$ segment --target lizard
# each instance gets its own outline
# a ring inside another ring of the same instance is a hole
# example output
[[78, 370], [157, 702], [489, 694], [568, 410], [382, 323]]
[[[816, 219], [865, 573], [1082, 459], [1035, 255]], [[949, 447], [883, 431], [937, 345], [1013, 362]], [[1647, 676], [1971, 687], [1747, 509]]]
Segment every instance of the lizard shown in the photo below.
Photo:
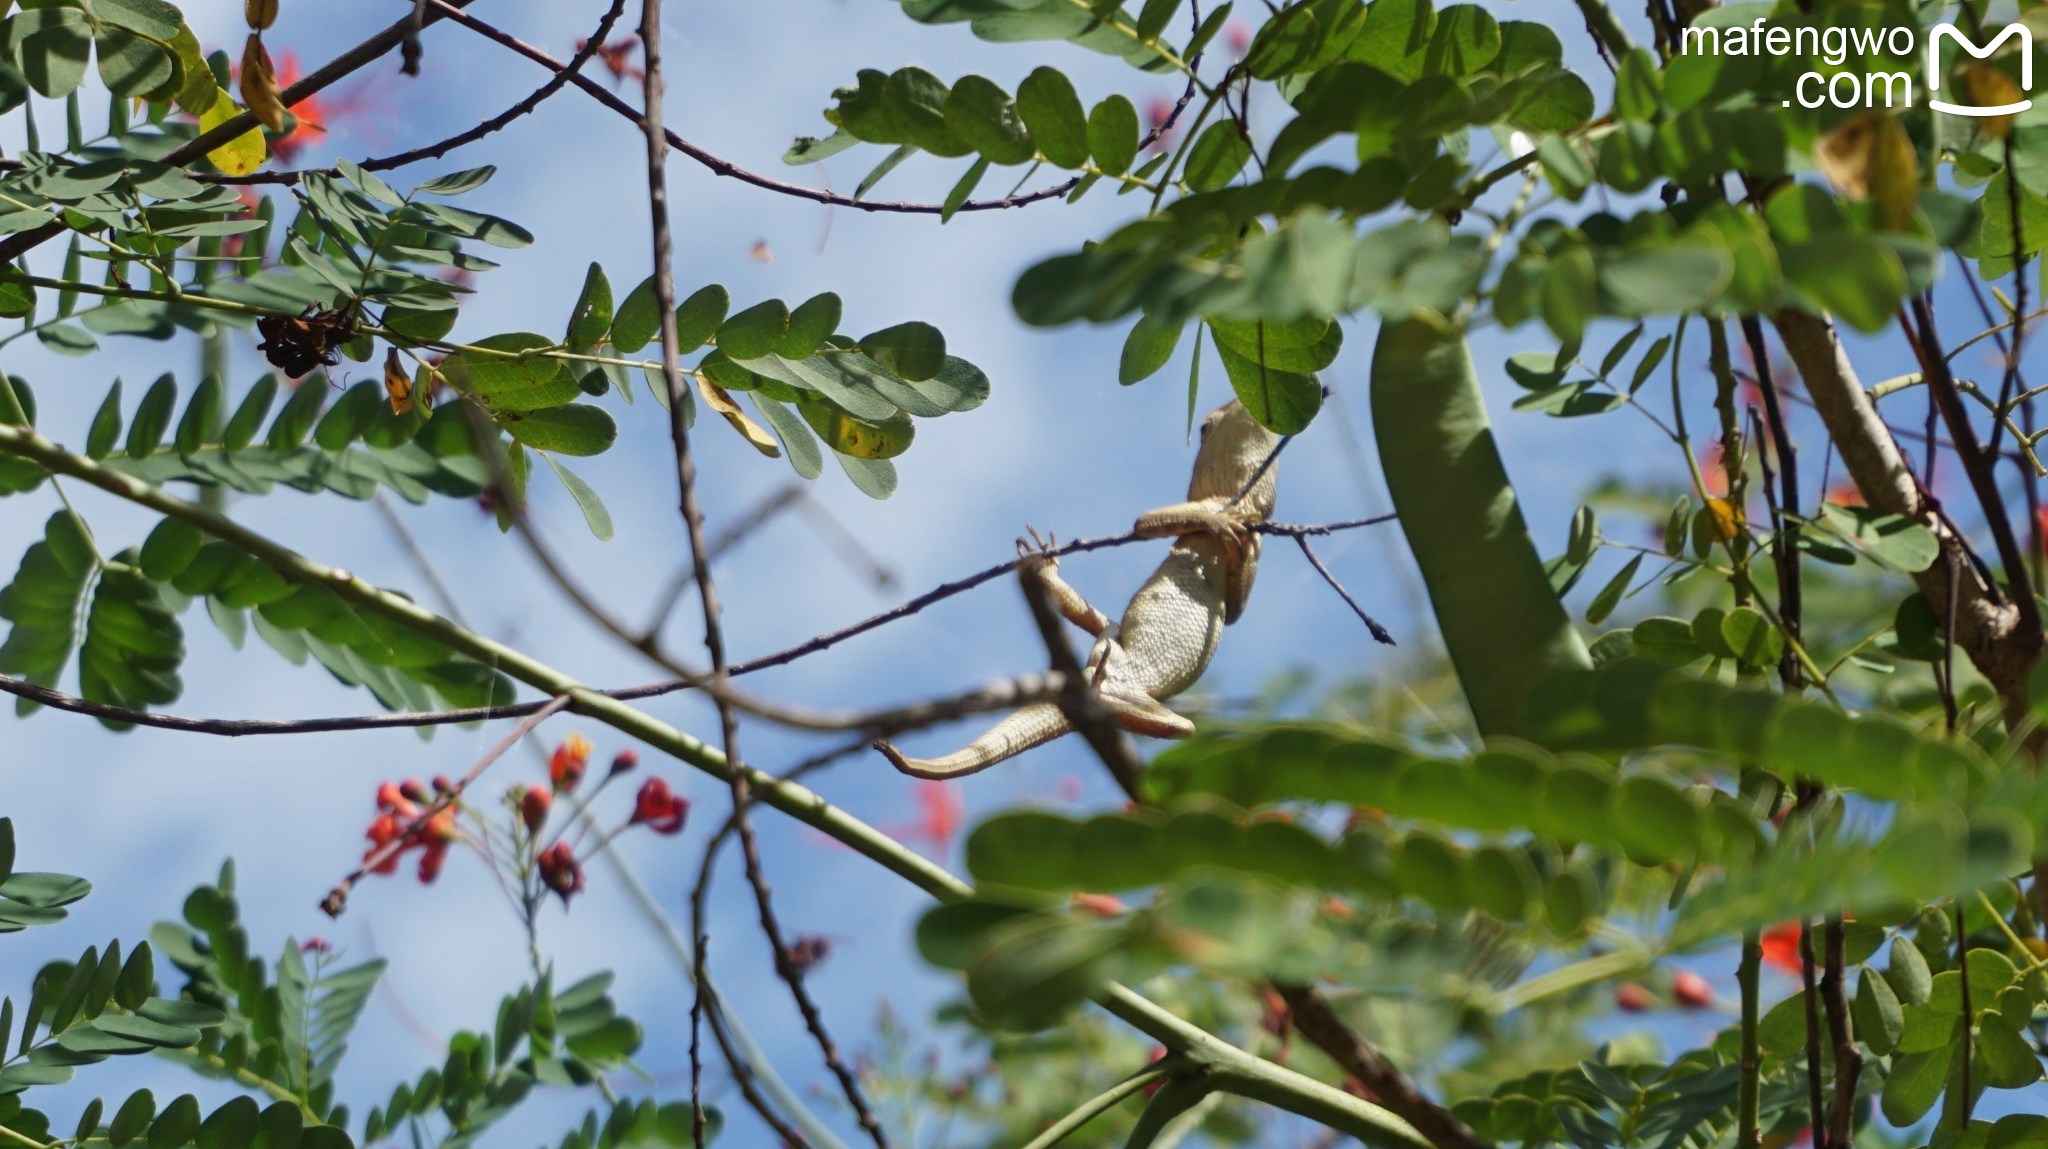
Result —
[[[1133, 596], [1119, 624], [1095, 608], [1059, 576], [1057, 558], [1048, 544], [1019, 539], [1019, 578], [1040, 583], [1063, 617], [1096, 639], [1084, 670], [1098, 699], [1119, 727], [1130, 732], [1171, 739], [1190, 737], [1193, 723], [1162, 703], [1193, 685], [1211, 662], [1224, 627], [1240, 618], [1254, 582], [1263, 539], [1249, 527], [1269, 521], [1277, 495], [1272, 460], [1280, 440], [1233, 398], [1205, 418], [1186, 501], [1147, 512], [1136, 519], [1135, 532], [1142, 537], [1175, 539], [1167, 557]], [[1042, 702], [1018, 709], [960, 751], [932, 759], [909, 758], [885, 740], [874, 745], [899, 771], [926, 780], [970, 775], [1073, 731], [1071, 721], [1056, 702]]]

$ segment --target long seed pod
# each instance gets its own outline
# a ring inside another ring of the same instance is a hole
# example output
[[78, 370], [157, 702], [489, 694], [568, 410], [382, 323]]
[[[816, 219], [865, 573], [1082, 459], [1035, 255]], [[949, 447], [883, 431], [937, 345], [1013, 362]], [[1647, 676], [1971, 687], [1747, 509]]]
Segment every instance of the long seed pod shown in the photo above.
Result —
[[1439, 628], [1480, 732], [1487, 737], [1520, 735], [1524, 729], [1523, 698], [1530, 684], [1551, 671], [1590, 668], [1590, 656], [1551, 586], [1498, 452], [1462, 329], [1434, 319], [1412, 318], [1383, 324], [1372, 362], [1371, 407], [1377, 445], [1395, 510], [1425, 581]]
[[247, 38], [239, 72], [239, 87], [245, 106], [271, 131], [283, 131], [285, 110], [271, 61], [259, 35], [253, 33]]

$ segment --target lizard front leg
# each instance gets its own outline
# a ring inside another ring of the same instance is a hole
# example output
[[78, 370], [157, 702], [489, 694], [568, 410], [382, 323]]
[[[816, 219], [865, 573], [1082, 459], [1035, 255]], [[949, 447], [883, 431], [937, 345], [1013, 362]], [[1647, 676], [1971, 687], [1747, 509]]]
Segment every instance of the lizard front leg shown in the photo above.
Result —
[[1250, 536], [1249, 523], [1263, 520], [1263, 516], [1248, 506], [1233, 506], [1230, 496], [1215, 496], [1156, 509], [1139, 516], [1134, 527], [1135, 533], [1144, 538], [1174, 537], [1195, 534], [1205, 534], [1216, 538], [1224, 548], [1226, 561], [1233, 568], [1239, 567]]
[[1107, 633], [1113, 634], [1114, 623], [1106, 614], [1091, 606], [1079, 592], [1061, 578], [1058, 572], [1058, 557], [1052, 553], [1055, 545], [1053, 540], [1040, 538], [1035, 529], [1026, 526], [1030, 537], [1017, 539], [1019, 580], [1035, 582], [1044, 588], [1053, 604], [1063, 617], [1092, 636], [1100, 639]]

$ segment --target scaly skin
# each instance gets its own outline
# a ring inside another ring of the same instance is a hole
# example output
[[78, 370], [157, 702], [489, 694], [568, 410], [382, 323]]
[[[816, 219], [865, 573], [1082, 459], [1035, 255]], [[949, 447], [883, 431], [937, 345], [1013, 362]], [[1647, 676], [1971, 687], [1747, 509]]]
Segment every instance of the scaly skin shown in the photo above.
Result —
[[[1140, 536], [1176, 539], [1166, 559], [1134, 595], [1118, 626], [1058, 576], [1057, 559], [1020, 541], [1019, 577], [1041, 583], [1064, 617], [1097, 639], [1085, 670], [1100, 702], [1123, 730], [1163, 738], [1186, 738], [1194, 732], [1191, 722], [1160, 703], [1194, 685], [1212, 660], [1224, 626], [1241, 616], [1255, 577], [1262, 539], [1247, 527], [1270, 520], [1276, 497], [1274, 468], [1264, 465], [1280, 441], [1233, 400], [1212, 412], [1202, 424], [1202, 440], [1185, 502], [1145, 513], [1135, 523]], [[934, 759], [909, 759], [886, 741], [875, 745], [900, 771], [920, 778], [941, 779], [970, 775], [1073, 730], [1060, 706], [1047, 701], [1017, 710], [962, 750]]]

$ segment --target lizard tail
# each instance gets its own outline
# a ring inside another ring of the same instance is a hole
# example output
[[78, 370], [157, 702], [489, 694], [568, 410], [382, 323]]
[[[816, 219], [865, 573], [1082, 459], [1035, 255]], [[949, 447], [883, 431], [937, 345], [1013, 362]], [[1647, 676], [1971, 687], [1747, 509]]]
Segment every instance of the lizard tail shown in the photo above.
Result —
[[960, 777], [979, 772], [1020, 753], [1066, 734], [1073, 728], [1057, 704], [1045, 702], [1031, 705], [1014, 712], [963, 749], [942, 757], [930, 759], [908, 758], [887, 741], [877, 741], [874, 745], [899, 771], [917, 778], [937, 780]]

